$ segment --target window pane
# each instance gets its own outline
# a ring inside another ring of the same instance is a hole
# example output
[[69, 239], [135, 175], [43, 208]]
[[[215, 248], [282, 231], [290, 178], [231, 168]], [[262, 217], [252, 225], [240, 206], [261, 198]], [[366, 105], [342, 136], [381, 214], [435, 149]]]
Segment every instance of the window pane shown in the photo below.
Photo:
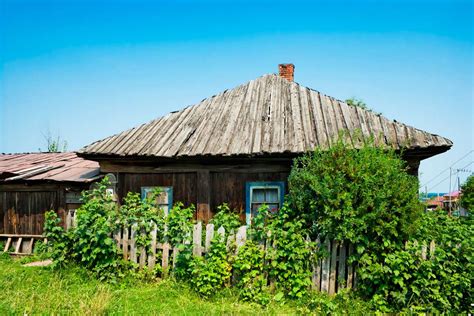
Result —
[[279, 208], [279, 204], [267, 204], [269, 208], [270, 212], [275, 213], [277, 212]]
[[258, 209], [260, 208], [262, 204], [258, 203], [252, 203], [251, 206], [251, 217], [254, 218], [255, 218], [255, 217], [258, 213]]
[[157, 203], [160, 204], [168, 204], [168, 194], [166, 190], [164, 188], [159, 194], [157, 197]]
[[256, 202], [261, 203], [265, 202], [265, 189], [260, 189], [254, 188], [256, 189], [252, 189], [252, 202]]
[[272, 189], [266, 189], [266, 195], [265, 202], [272, 203], [279, 203], [278, 189], [274, 188], [270, 188]]

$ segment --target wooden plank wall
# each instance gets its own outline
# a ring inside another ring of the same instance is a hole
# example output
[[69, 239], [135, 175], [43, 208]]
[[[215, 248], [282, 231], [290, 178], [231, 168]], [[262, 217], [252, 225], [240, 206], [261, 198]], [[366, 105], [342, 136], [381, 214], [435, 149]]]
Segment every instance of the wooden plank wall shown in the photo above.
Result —
[[57, 191], [4, 191], [0, 191], [0, 234], [29, 234], [38, 235], [42, 234], [44, 222], [44, 213], [49, 210], [57, 210], [59, 205], [59, 195]]
[[129, 192], [140, 192], [143, 186], [173, 186], [173, 202], [182, 201], [186, 207], [192, 204], [197, 207], [196, 219], [207, 221], [212, 217], [217, 207], [224, 203], [228, 203], [231, 208], [240, 211], [242, 220], [245, 220], [245, 182], [250, 181], [286, 181], [290, 172], [216, 172], [205, 170], [192, 172], [156, 173], [119, 173], [118, 195], [120, 200]]
[[192, 204], [197, 205], [197, 176], [195, 172], [184, 172], [180, 173], [176, 172], [177, 173], [120, 173], [118, 179], [118, 192], [120, 200], [129, 192], [135, 192], [140, 193], [143, 186], [173, 186], [173, 203], [180, 201], [184, 203], [184, 205], [188, 206]]
[[245, 190], [246, 182], [265, 181], [284, 181], [286, 184], [289, 174], [288, 172], [260, 172], [256, 173], [252, 172], [246, 173], [218, 172], [211, 172], [211, 210], [216, 210], [217, 206], [227, 202], [232, 210], [233, 209], [240, 211], [241, 219], [245, 221], [246, 194]]

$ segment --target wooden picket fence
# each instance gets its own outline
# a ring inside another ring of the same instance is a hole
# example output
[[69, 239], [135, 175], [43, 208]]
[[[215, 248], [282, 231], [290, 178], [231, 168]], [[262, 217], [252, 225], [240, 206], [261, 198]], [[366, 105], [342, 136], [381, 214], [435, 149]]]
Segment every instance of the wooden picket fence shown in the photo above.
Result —
[[[353, 265], [348, 263], [347, 259], [353, 252], [351, 245], [336, 243], [338, 242], [325, 241], [319, 245], [324, 248], [329, 255], [313, 266], [312, 282], [314, 289], [331, 294], [335, 294], [341, 289], [346, 287], [350, 288], [355, 286], [356, 278], [356, 273]], [[140, 233], [136, 224], [129, 227], [124, 227], [114, 234], [114, 238], [125, 259], [138, 264], [140, 268], [154, 269], [157, 264], [160, 264], [163, 271], [171, 270], [176, 262], [177, 256], [179, 252], [178, 247], [173, 247], [168, 243], [159, 243], [156, 237], [158, 232], [156, 228], [151, 231], [151, 248], [148, 252], [142, 247], [137, 247], [137, 238]], [[192, 242], [193, 256], [201, 256], [210, 250], [211, 241], [216, 233], [222, 236], [226, 242], [228, 249], [235, 246], [236, 253], [244, 245], [247, 239], [247, 226], [242, 226], [238, 228], [236, 232], [226, 233], [222, 226], [216, 232], [213, 224], [207, 224], [205, 227], [205, 238], [203, 241], [202, 234], [203, 227], [200, 221], [193, 228]]]
[[[333, 295], [343, 288], [356, 288], [357, 281], [355, 264], [349, 264], [348, 259], [353, 253], [354, 249], [350, 244], [326, 240], [322, 242], [316, 239], [316, 244], [329, 255], [317, 262], [312, 268], [312, 285], [313, 289]], [[122, 253], [124, 259], [138, 264], [140, 268], [154, 269], [156, 265], [160, 265], [164, 272], [174, 268], [179, 251], [178, 247], [172, 247], [168, 242], [159, 242], [157, 238], [158, 232], [156, 228], [152, 229], [150, 251], [138, 246], [136, 241], [140, 233], [136, 224], [128, 227], [123, 227], [112, 236]], [[228, 249], [235, 246], [236, 253], [244, 245], [247, 239], [247, 226], [240, 226], [236, 232], [226, 232], [222, 226], [216, 232], [213, 224], [206, 224], [205, 229], [205, 237], [203, 241], [202, 232], [203, 228], [202, 223], [199, 222], [193, 226], [192, 240], [193, 256], [201, 256], [209, 251], [211, 245], [211, 241], [216, 233], [222, 236], [226, 242]], [[436, 246], [433, 240], [429, 245], [422, 244], [420, 256], [424, 260], [434, 255]], [[70, 212], [66, 218], [66, 228], [75, 227], [75, 214]]]

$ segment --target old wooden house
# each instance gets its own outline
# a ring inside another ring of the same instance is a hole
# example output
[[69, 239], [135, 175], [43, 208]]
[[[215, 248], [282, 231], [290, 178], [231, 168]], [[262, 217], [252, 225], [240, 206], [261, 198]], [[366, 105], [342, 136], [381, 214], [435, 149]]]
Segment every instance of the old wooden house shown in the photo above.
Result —
[[100, 178], [98, 162], [81, 159], [74, 153], [29, 153], [25, 154], [0, 154], [0, 235], [42, 235], [45, 211], [54, 210], [58, 212], [64, 220], [69, 211], [73, 212], [81, 203], [81, 191], [89, 188], [92, 183]]
[[398, 150], [404, 148], [403, 157], [408, 163], [413, 174], [417, 174], [420, 161], [448, 150], [453, 145], [450, 140], [389, 119], [370, 111], [349, 105], [344, 102], [294, 82], [294, 65], [282, 63], [279, 67], [279, 74], [266, 75], [204, 100], [197, 104], [93, 143], [80, 150], [78, 154], [82, 157], [99, 162], [102, 173], [113, 173], [117, 179], [117, 190], [120, 199], [129, 191], [146, 193], [151, 187], [161, 186], [167, 193], [162, 205], [170, 205], [175, 201], [180, 201], [187, 205], [194, 204], [197, 208], [196, 218], [206, 221], [210, 218], [218, 205], [227, 202], [233, 208], [241, 211], [242, 217], [249, 221], [254, 211], [263, 203], [277, 209], [282, 203], [293, 158], [317, 147], [328, 148], [343, 130], [349, 138], [358, 133], [376, 138], [376, 143], [390, 146]]

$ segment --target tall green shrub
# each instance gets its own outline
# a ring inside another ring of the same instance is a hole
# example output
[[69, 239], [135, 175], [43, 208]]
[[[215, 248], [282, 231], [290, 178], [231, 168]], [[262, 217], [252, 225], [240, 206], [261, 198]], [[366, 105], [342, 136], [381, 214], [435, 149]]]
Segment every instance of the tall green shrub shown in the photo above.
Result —
[[462, 193], [461, 200], [461, 206], [465, 208], [468, 212], [474, 212], [474, 175], [472, 175], [468, 177], [468, 178], [461, 188]]
[[[417, 195], [418, 187], [417, 179], [406, 172], [406, 165], [393, 150], [375, 147], [371, 140], [357, 150], [339, 141], [327, 150], [318, 150], [296, 160], [289, 178], [290, 199], [294, 207], [293, 217], [300, 213], [304, 218], [304, 222], [313, 235], [353, 243], [357, 252], [350, 258], [357, 262], [357, 292], [364, 298], [368, 298], [378, 310], [389, 312], [412, 310], [435, 312], [467, 311], [472, 298], [473, 268], [473, 234], [471, 219], [455, 219], [439, 212], [424, 214]], [[437, 245], [434, 256], [422, 259], [422, 244], [428, 245], [434, 239]]]
[[76, 211], [76, 226], [73, 232], [74, 238], [73, 248], [75, 259], [87, 268], [95, 272], [103, 280], [115, 275], [119, 267], [120, 263], [118, 256], [118, 251], [112, 236], [116, 226], [115, 222], [119, 217], [118, 206], [111, 195], [106, 192], [108, 181], [105, 177], [96, 188], [83, 193], [83, 198], [84, 204]]
[[349, 241], [358, 246], [358, 252], [362, 253], [367, 249], [387, 252], [402, 244], [418, 228], [418, 221], [422, 208], [417, 198], [418, 186], [417, 178], [406, 173], [406, 164], [391, 149], [376, 147], [370, 140], [361, 148], [356, 150], [342, 141], [339, 141], [327, 150], [319, 149], [296, 160], [289, 177], [289, 185], [290, 197], [296, 212], [303, 215], [307, 226], [311, 230], [313, 237], [317, 235], [343, 241]]

